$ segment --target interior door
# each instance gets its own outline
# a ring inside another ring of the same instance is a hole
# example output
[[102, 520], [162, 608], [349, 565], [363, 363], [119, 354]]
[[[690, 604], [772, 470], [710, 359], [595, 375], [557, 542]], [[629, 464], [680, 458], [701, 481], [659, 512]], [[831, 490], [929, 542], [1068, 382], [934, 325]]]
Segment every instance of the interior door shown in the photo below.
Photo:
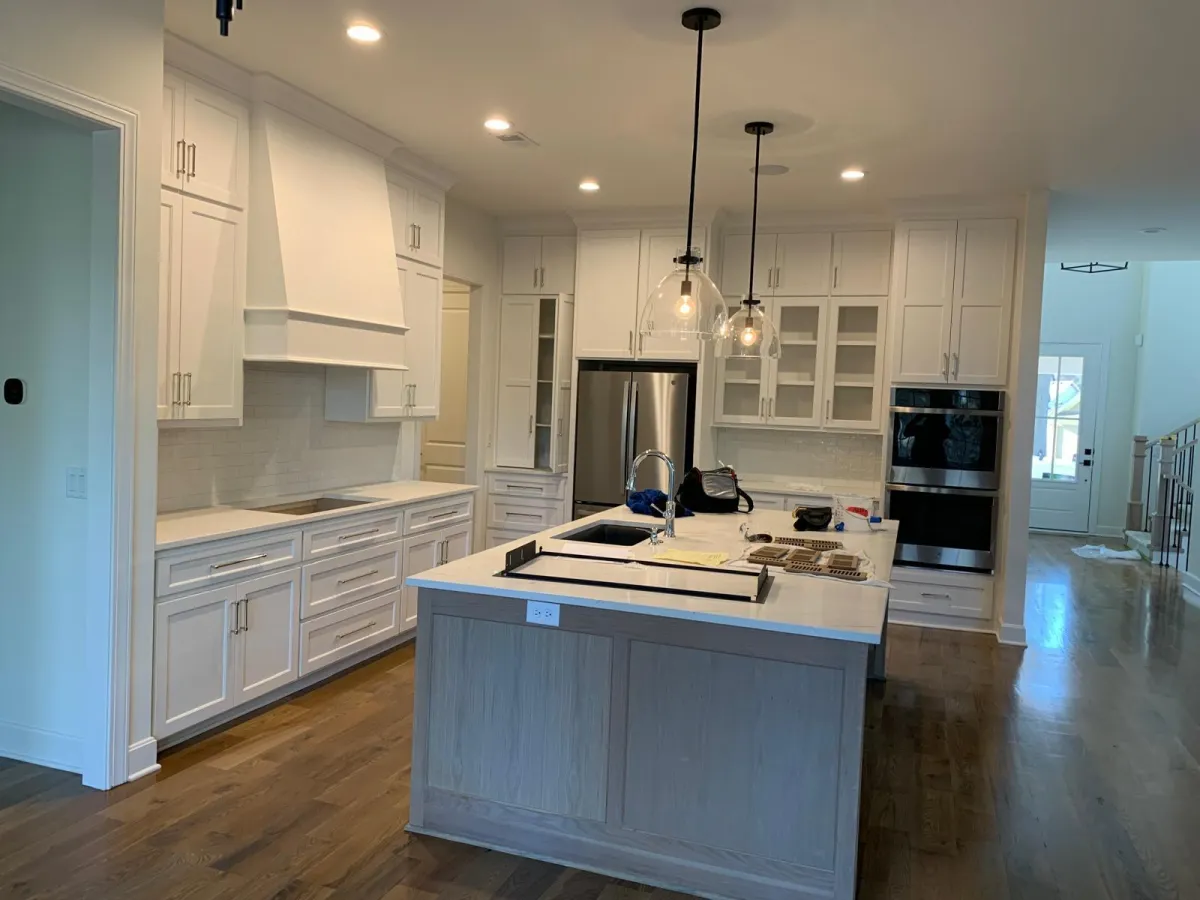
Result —
[[212, 717], [232, 706], [235, 690], [232, 676], [235, 621], [233, 613], [236, 596], [236, 585], [224, 587], [155, 603], [154, 696], [154, 735], [160, 738]]
[[242, 104], [221, 92], [189, 81], [186, 88], [185, 138], [189, 146], [188, 171], [183, 189], [216, 202], [240, 208], [245, 208], [248, 183], [248, 153], [244, 152], [249, 143], [249, 112]]
[[441, 270], [418, 264], [412, 264], [407, 267], [404, 283], [405, 319], [413, 337], [405, 341], [405, 362], [409, 369], [404, 374], [406, 384], [411, 385], [408, 416], [420, 418], [435, 418], [438, 413], [440, 394], [440, 377], [442, 294]]
[[[671, 274], [676, 267], [674, 260], [684, 253], [686, 240], [686, 232], [669, 232], [647, 231], [642, 237], [640, 285], [638, 294], [636, 330], [640, 328], [646, 301], [650, 293], [663, 278]], [[698, 338], [682, 339], [666, 337], [649, 337], [635, 334], [636, 350], [638, 359], [697, 361], [700, 353], [700, 342]], [[702, 228], [693, 234], [693, 245], [704, 247], [705, 236]]]
[[286, 572], [267, 575], [238, 584], [236, 597], [240, 605], [241, 645], [237, 660], [234, 705], [250, 700], [298, 679], [300, 572], [298, 568]]
[[1012, 219], [985, 219], [959, 222], [952, 327], [950, 342], [950, 381], [958, 383], [976, 385], [1005, 385], [1009, 352], [1009, 333], [1015, 269], [1016, 220]]
[[893, 283], [894, 325], [893, 350], [893, 381], [906, 384], [945, 384], [949, 379], [949, 353], [955, 281], [955, 263], [958, 223], [954, 221], [907, 222], [898, 228], [896, 241], [897, 253]]
[[243, 304], [244, 274], [241, 270], [245, 237], [244, 214], [200, 199], [188, 197], [183, 200], [182, 239], [182, 276], [179, 328], [180, 339], [179, 368], [183, 377], [183, 418], [191, 420], [216, 419], [238, 419], [241, 415]]
[[1104, 389], [1103, 348], [1098, 344], [1047, 344], [1040, 345], [1033, 455], [1030, 523], [1032, 528], [1083, 533], [1089, 532], [1094, 474], [1097, 461], [1096, 424], [1098, 405]]
[[[689, 427], [691, 423], [689, 404], [690, 375], [678, 372], [634, 372], [632, 376], [631, 411], [632, 433], [630, 437], [631, 453], [635, 456], [646, 450], [655, 449], [663, 451], [674, 463], [678, 480], [691, 464], [688, 448]], [[670, 495], [667, 465], [658, 459], [647, 459], [638, 470], [634, 490], [658, 489]]]
[[436, 419], [426, 422], [421, 430], [421, 480], [456, 483], [466, 483], [468, 428], [467, 418], [469, 389], [467, 378], [467, 368], [463, 363], [469, 352], [470, 295], [462, 285], [447, 282], [443, 289], [441, 374], [439, 413]]
[[157, 418], [162, 421], [174, 418], [180, 409], [178, 403], [182, 386], [178, 374], [180, 300], [182, 285], [182, 230], [183, 196], [164, 189], [161, 193], [160, 218], [160, 257], [157, 389]]
[[827, 233], [794, 233], [790, 234], [779, 234], [776, 239], [775, 260], [775, 283], [773, 292], [775, 296], [827, 296], [830, 290], [831, 235]]
[[538, 304], [537, 297], [503, 297], [501, 313], [499, 352], [499, 368], [495, 448], [496, 465], [531, 468], [533, 464], [534, 446], [535, 369], [537, 344]]

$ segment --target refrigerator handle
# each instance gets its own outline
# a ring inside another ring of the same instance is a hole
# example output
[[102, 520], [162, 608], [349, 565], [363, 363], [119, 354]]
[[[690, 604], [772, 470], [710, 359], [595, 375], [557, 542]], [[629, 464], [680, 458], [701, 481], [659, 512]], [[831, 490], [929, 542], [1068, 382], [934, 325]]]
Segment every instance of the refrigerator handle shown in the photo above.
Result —
[[631, 382], [627, 379], [623, 386], [620, 450], [623, 456], [621, 491], [627, 495], [625, 488], [629, 474], [630, 460], [628, 454], [629, 441], [631, 397]]
[[626, 481], [632, 472], [636, 453], [637, 440], [636, 435], [636, 426], [638, 414], [638, 401], [639, 387], [635, 380], [632, 384], [632, 392], [628, 408], [628, 415], [627, 442], [625, 451], [626, 455]]

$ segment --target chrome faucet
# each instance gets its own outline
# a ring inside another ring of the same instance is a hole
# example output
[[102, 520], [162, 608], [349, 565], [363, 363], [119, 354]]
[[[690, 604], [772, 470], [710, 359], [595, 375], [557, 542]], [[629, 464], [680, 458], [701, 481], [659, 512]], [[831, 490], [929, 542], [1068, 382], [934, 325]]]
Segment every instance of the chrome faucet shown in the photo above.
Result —
[[627, 495], [634, 490], [637, 471], [641, 463], [649, 458], [658, 458], [667, 464], [669, 476], [669, 492], [665, 507], [662, 511], [665, 528], [665, 538], [675, 539], [675, 514], [676, 504], [674, 499], [676, 492], [676, 471], [672, 461], [668, 455], [658, 449], [652, 449], [643, 452], [637, 456], [632, 465], [626, 487]]

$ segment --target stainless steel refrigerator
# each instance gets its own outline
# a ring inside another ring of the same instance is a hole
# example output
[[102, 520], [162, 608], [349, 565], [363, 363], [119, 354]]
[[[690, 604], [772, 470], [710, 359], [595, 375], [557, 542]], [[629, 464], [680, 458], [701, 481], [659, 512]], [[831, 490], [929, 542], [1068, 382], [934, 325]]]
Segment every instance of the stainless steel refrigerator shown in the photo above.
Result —
[[[695, 414], [696, 365], [656, 363], [646, 364], [612, 361], [581, 361], [577, 390], [577, 402], [573, 510], [575, 519], [624, 503], [627, 478], [635, 457], [644, 450], [659, 449], [672, 457], [679, 480], [692, 465]], [[635, 489], [657, 488], [668, 493], [668, 469], [659, 459], [649, 459], [640, 467]]]

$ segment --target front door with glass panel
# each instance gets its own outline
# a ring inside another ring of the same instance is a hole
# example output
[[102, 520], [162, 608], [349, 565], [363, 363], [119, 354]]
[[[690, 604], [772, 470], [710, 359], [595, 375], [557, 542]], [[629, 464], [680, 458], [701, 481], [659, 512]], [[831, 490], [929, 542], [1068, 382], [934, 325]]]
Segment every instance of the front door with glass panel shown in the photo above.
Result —
[[1096, 462], [1096, 415], [1102, 383], [1102, 348], [1100, 344], [1042, 344], [1039, 359], [1033, 452], [1030, 526], [1036, 529], [1088, 533], [1091, 513], [1093, 473]]

